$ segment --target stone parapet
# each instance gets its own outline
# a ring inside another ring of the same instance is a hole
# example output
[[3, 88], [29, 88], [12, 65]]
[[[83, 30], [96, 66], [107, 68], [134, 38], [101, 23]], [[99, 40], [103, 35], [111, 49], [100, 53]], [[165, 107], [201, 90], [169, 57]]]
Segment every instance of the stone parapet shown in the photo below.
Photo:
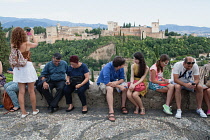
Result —
[[[104, 108], [108, 107], [105, 94], [101, 93], [99, 90], [98, 86], [94, 83], [94, 84], [89, 86], [91, 87], [86, 91], [87, 103], [88, 107], [99, 108]], [[148, 92], [142, 99], [144, 106], [147, 109], [162, 109], [162, 105], [165, 104], [166, 98], [166, 93], [160, 93], [152, 90], [148, 90]], [[196, 109], [196, 94], [194, 93], [190, 93], [186, 91], [183, 91], [182, 96], [182, 108], [183, 110], [190, 109]], [[44, 96], [42, 100], [42, 98], [41, 94], [36, 90], [37, 104], [37, 106], [46, 107], [48, 106]], [[114, 108], [120, 108], [121, 106], [121, 98], [120, 94], [115, 91], [114, 94]], [[73, 93], [72, 95], [74, 107], [81, 107], [81, 103], [77, 95], [77, 93]], [[25, 98], [25, 102], [26, 106], [30, 106], [31, 105], [28, 92], [27, 91]], [[67, 107], [65, 99], [65, 97], [63, 97], [59, 103], [60, 108], [61, 107]], [[134, 108], [134, 105], [128, 100], [127, 99], [126, 106], [127, 108], [132, 109]], [[172, 102], [172, 108], [176, 110], [176, 108], [175, 98]], [[1, 98], [2, 99], [3, 88], [2, 86], [0, 89], [1, 94]], [[203, 109], [207, 109], [206, 105], [203, 101]], [[1, 100], [0, 104], [2, 104], [2, 100]], [[55, 90], [52, 91], [55, 92]]]

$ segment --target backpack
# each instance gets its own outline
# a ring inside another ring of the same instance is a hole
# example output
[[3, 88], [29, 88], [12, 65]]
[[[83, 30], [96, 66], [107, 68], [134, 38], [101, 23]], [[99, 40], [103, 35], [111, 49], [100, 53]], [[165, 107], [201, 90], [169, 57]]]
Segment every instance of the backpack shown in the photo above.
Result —
[[15, 48], [12, 48], [11, 51], [9, 58], [9, 62], [12, 67], [24, 67], [26, 65], [27, 61], [27, 59], [25, 59], [19, 49]]
[[10, 97], [5, 90], [3, 94], [3, 98], [2, 102], [4, 106], [5, 109], [9, 111], [10, 110], [14, 107], [14, 106]]

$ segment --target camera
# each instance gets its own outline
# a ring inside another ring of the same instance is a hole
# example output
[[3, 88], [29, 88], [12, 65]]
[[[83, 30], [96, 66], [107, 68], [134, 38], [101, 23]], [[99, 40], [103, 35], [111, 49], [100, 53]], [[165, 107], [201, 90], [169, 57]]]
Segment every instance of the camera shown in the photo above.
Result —
[[31, 31], [31, 28], [27, 28], [26, 31], [28, 36], [32, 35], [30, 31]]
[[30, 32], [32, 30], [29, 28], [25, 30], [28, 32]]

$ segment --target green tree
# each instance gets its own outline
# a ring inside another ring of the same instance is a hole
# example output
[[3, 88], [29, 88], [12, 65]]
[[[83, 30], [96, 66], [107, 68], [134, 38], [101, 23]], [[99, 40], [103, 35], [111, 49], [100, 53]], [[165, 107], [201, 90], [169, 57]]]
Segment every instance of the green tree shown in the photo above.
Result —
[[127, 76], [127, 81], [130, 81], [131, 73], [131, 63], [129, 61], [128, 65]]
[[40, 26], [36, 26], [32, 29], [34, 30], [34, 34], [38, 34], [45, 33], [46, 32], [46, 28]]
[[0, 23], [0, 61], [2, 62], [3, 66], [3, 70], [6, 71], [9, 67], [9, 63], [8, 61], [10, 48], [7, 42], [6, 41], [5, 31], [4, 33], [1, 22]]
[[91, 81], [94, 82], [94, 72], [91, 68]]

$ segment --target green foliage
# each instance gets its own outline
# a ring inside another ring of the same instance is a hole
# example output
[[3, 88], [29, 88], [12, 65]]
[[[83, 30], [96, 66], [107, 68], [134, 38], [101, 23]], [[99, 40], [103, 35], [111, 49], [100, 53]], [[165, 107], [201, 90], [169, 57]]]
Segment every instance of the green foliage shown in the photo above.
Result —
[[100, 35], [101, 34], [101, 30], [103, 29], [100, 28], [94, 28], [94, 29], [90, 31], [89, 32], [87, 28], [85, 31], [87, 33], [91, 33], [95, 35], [99, 34]]
[[34, 34], [46, 33], [44, 32], [46, 32], [46, 28], [40, 26], [36, 26], [32, 29], [34, 30]]
[[91, 81], [94, 82], [94, 72], [91, 68]]
[[[81, 62], [86, 63], [90, 69], [96, 70], [100, 70], [102, 64], [104, 64], [113, 59], [116, 55], [121, 56], [127, 58], [131, 58], [134, 53], [138, 51], [143, 53], [146, 61], [146, 65], [150, 66], [156, 62], [159, 58], [161, 54], [167, 54], [171, 57], [178, 58], [176, 59], [182, 60], [186, 56], [195, 56], [193, 57], [199, 56], [199, 53], [209, 52], [210, 48], [210, 38], [187, 36], [179, 39], [171, 38], [170, 36], [166, 39], [156, 39], [148, 37], [141, 41], [138, 36], [126, 36], [107, 36], [92, 40], [81, 40], [75, 41], [61, 40], [57, 41], [53, 44], [46, 44], [46, 42], [40, 42], [38, 47], [31, 49], [32, 55], [32, 62], [47, 62], [51, 60], [54, 53], [58, 52], [62, 54], [63, 58], [62, 59], [68, 62], [71, 55], [78, 55]], [[111, 43], [115, 43], [116, 54], [110, 57], [110, 59], [104, 60], [96, 60], [92, 58], [87, 57], [97, 49], [103, 46], [110, 44]], [[8, 57], [0, 55], [1, 59], [4, 58], [8, 58]], [[1, 54], [5, 55], [5, 53], [3, 54], [1, 50]]]
[[13, 81], [13, 74], [8, 73], [4, 73], [5, 78], [6, 76], [6, 81], [7, 83], [11, 81]]
[[1, 21], [0, 24], [0, 61], [2, 62], [3, 66], [3, 71], [5, 71], [9, 68], [9, 64], [8, 60], [10, 51], [10, 47], [7, 41], [6, 40], [5, 32], [3, 30], [1, 26]]
[[127, 76], [127, 81], [130, 81], [131, 73], [131, 63], [129, 61], [128, 65]]
[[[131, 27], [131, 23], [124, 23], [122, 28], [130, 28]], [[135, 27], [135, 22], [134, 25]]]
[[165, 31], [165, 36], [180, 36], [182, 35], [175, 32], [172, 31], [170, 32], [169, 33], [167, 28]]

